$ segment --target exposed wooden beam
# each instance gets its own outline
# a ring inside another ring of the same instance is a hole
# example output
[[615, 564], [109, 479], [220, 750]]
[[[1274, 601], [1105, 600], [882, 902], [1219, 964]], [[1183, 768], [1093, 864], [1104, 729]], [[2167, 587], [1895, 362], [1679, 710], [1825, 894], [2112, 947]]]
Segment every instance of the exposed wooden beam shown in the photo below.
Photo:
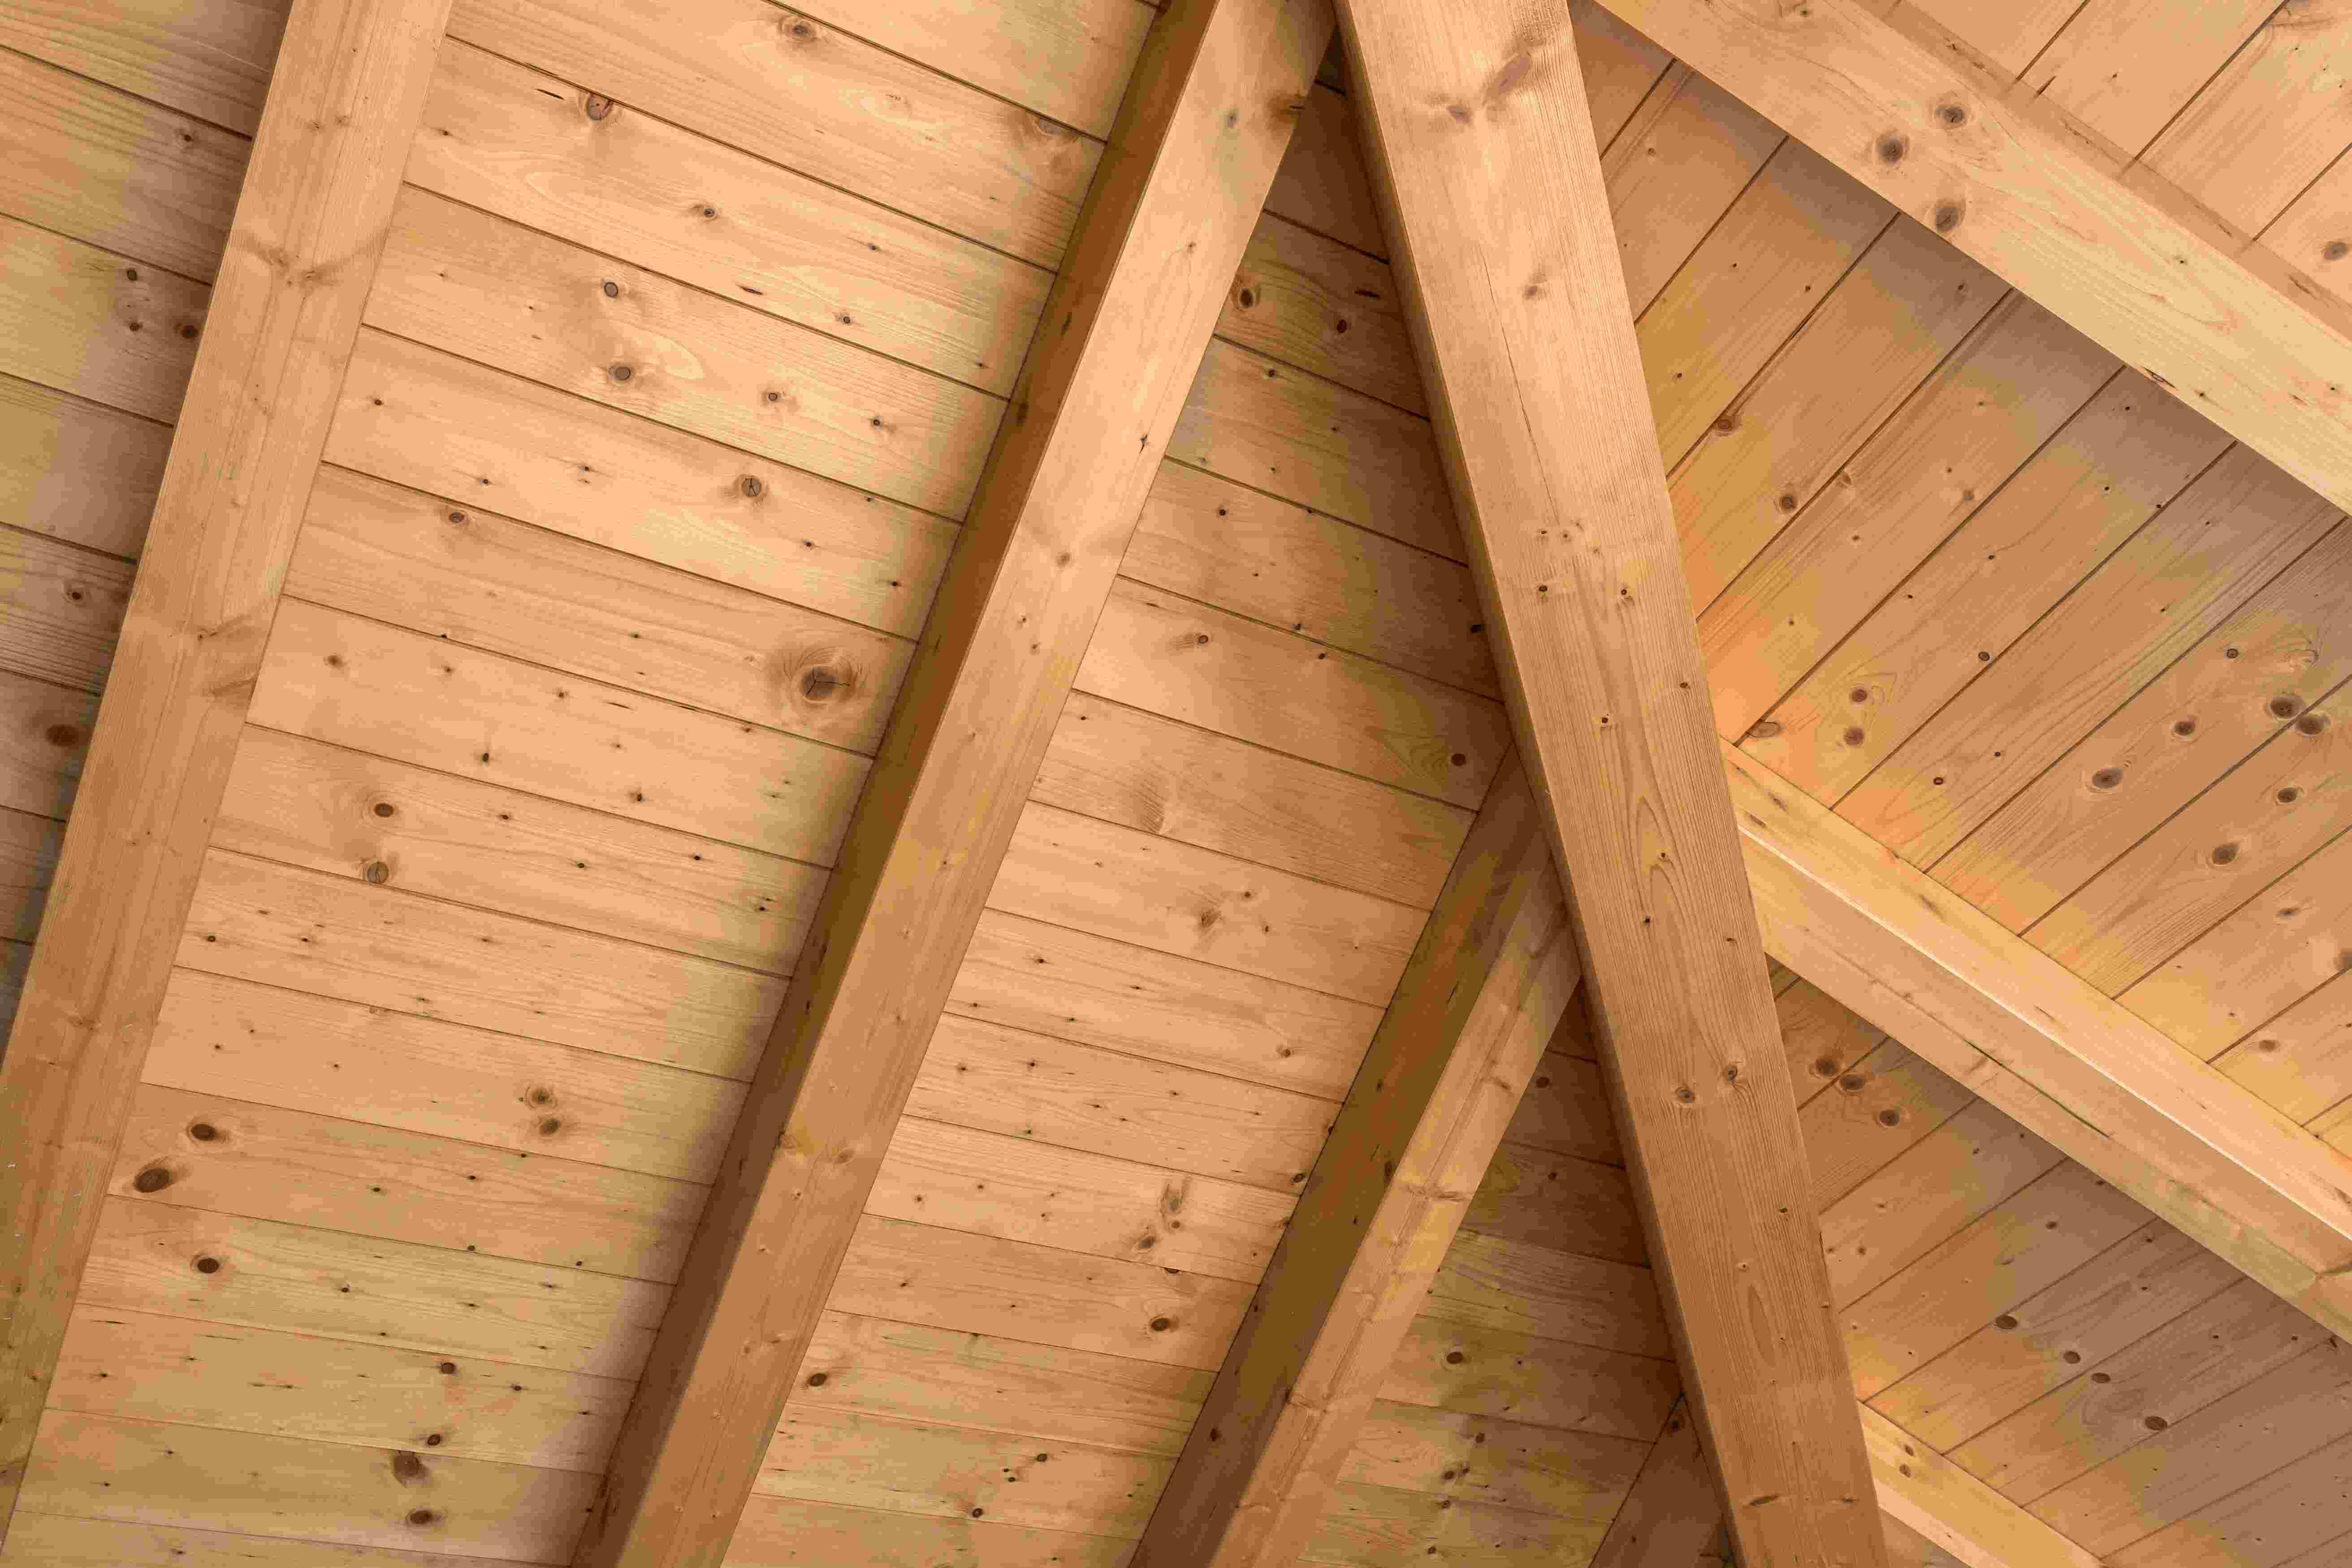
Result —
[[1566, 6], [1537, 0], [1341, 0], [1342, 24], [1455, 499], [1483, 594], [1516, 728], [1575, 910], [1596, 1024], [1689, 1395], [1727, 1495], [1734, 1537], [1751, 1563], [1882, 1563], [1885, 1551], [1822, 1248], [1807, 1159], [1715, 742], [1681, 556]]
[[297, 0], [289, 19], [13, 1030], [0, 1062], [0, 1538], [12, 1513], [127, 1115], [259, 670], [281, 588], [439, 47], [450, 0]]
[[2099, 1568], [2097, 1557], [1868, 1406], [1860, 1406], [1880, 1504], [1885, 1511], [1972, 1568]]
[[1469, 834], [1133, 1560], [1137, 1568], [1276, 1568], [1295, 1562], [1323, 1518], [1330, 1491], [1581, 973], [1532, 788], [1515, 759], [1499, 773]]
[[1915, 38], [1861, 0], [1602, 0], [1612, 11], [1770, 120], [2334, 502], [2352, 508], [2352, 335], [2342, 314], [2273, 258], [2252, 248], [2231, 255], [2206, 226], [2136, 189], [2033, 96], [1977, 66], [1963, 50]]
[[1333, 26], [1328, 0], [1177, 0], [1153, 25], [922, 640], [615, 1451], [606, 1492], [576, 1557], [587, 1568], [669, 1568], [721, 1562], [1017, 822]]
[[2352, 1158], [2340, 1153], [1735, 747], [1721, 743], [1759, 916], [1772, 954], [1921, 1057], [2339, 1334], [2351, 1333], [2352, 1249]]
[[[2098, 1568], [2095, 1556], [1864, 1404], [1857, 1407], [1868, 1446], [1880, 1510], [1972, 1568]], [[1591, 1568], [1644, 1568], [1653, 1563], [1691, 1564], [1720, 1527], [1722, 1515], [1695, 1428], [1678, 1427], [1679, 1407], [1595, 1556]]]

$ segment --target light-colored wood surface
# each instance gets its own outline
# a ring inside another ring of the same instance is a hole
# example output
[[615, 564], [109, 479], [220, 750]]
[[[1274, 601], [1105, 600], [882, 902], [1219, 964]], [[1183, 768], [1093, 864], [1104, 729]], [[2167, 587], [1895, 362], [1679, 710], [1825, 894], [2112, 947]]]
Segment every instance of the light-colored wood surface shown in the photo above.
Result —
[[178, 433], [163, 479], [110, 690], [97, 726], [45, 922], [0, 1072], [0, 1105], [19, 1151], [0, 1173], [0, 1211], [9, 1215], [1, 1273], [8, 1312], [0, 1376], [0, 1503], [13, 1507], [79, 1272], [97, 1226], [107, 1167], [167, 975], [236, 742], [397, 183], [398, 162], [420, 115], [447, 6], [441, 0], [352, 5], [321, 2], [297, 16], [257, 139]]
[[721, 1171], [670, 1318], [614, 1455], [612, 1488], [582, 1551], [585, 1565], [720, 1562], [795, 1369], [846, 1250], [935, 1020], [1006, 848], [1145, 496], [1329, 31], [1328, 13], [1309, 5], [1226, 0], [1180, 10], [1149, 42], [1015, 400], [1023, 416], [1005, 426], [852, 826], [843, 865], [816, 916], [818, 945], [803, 968]]
[[2352, 499], [2352, 434], [2341, 388], [2352, 384], [2352, 337], [2332, 312], [2315, 312], [2266, 272], [2217, 248], [2205, 235], [2117, 179], [2003, 82], [1948, 52], [1937, 54], [1882, 19], [1862, 0], [1823, 0], [1792, 20], [1761, 0], [1704, 7], [1678, 0], [1610, 0], [1611, 9], [2099, 342], [2340, 506]]
[[1345, 6], [1351, 69], [1408, 278], [1438, 425], [1520, 736], [1576, 911], [1595, 1015], [1687, 1385], [1732, 1510], [1732, 1532], [1752, 1560], [1876, 1562], [1885, 1549], [1865, 1506], [1864, 1458], [1820, 1253], [1800, 1133], [1708, 721], [1706, 693], [1622, 277], [1568, 29], [1507, 13], [1446, 18], [1435, 6]]

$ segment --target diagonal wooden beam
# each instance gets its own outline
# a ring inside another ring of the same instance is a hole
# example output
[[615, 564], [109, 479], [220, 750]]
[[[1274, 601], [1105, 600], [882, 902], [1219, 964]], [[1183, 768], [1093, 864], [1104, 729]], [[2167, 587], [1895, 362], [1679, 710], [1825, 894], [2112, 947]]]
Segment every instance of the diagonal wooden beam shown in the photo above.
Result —
[[2098, 1568], [2099, 1558], [1870, 1407], [1860, 1409], [1882, 1510], [1971, 1568]]
[[0, 1066], [0, 1540], [5, 1538], [127, 1115], [264, 653], [281, 588], [436, 57], [450, 0], [297, 0], [289, 19], [13, 1030]]
[[1580, 973], [1537, 804], [1524, 772], [1514, 759], [1499, 772], [1460, 854], [1134, 1557], [1134, 1568], [1287, 1568], [1322, 1520], [1331, 1490], [1552, 1033], [1570, 1004]]
[[1923, 1058], [2340, 1335], [2352, 1327], [2352, 1162], [1732, 745], [1721, 743], [1759, 916], [1773, 955]]
[[[1874, 1410], [1863, 1404], [1857, 1409], [1868, 1446], [1879, 1507], [1885, 1518], [1897, 1521], [1971, 1568], [2099, 1568], [2095, 1555]], [[1723, 1513], [1696, 1432], [1678, 1409], [1593, 1559], [1591, 1568], [1647, 1568], [1652, 1563], [1693, 1564], [1720, 1527]]]
[[2034, 95], [1976, 65], [1964, 50], [1911, 36], [1861, 0], [1601, 0], [1616, 15], [1921, 222], [2337, 505], [2352, 509], [2352, 334], [2343, 312], [2265, 251], [2229, 246], [2210, 226], [2132, 185]]
[[575, 1559], [586, 1568], [665, 1568], [721, 1562], [1019, 817], [1333, 26], [1328, 0], [1175, 0], [1153, 25], [917, 655], [621, 1436], [604, 1497]]
[[1449, 472], [1497, 650], [1514, 721], [1576, 915], [1593, 1014], [1691, 1402], [1728, 1501], [1732, 1531], [1745, 1559], [1759, 1565], [1885, 1563], [1842, 1335], [1834, 1317], [1805, 1152], [1715, 739], [1681, 557], [1566, 6], [1552, 0], [1341, 0], [1341, 18]]

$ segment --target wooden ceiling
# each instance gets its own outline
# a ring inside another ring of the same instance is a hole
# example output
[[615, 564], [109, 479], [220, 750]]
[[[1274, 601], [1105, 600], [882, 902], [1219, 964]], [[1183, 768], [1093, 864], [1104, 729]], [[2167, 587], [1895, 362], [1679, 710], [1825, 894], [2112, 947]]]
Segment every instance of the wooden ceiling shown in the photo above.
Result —
[[[1055, 444], [1064, 403], [1030, 395], [1057, 274], [1088, 277], [1080, 213], [1159, 16], [1139, 0], [455, 0], [191, 883], [134, 1037], [85, 1269], [66, 1264], [4, 1563], [424, 1565], [454, 1555], [565, 1563], [578, 1552], [765, 1049], [836, 931], [854, 812], [928, 651], [1003, 424], [1037, 419], [1041, 470], [1106, 495], [1105, 443]], [[1224, 222], [1241, 261], [1207, 279], [1197, 378], [1179, 366], [1150, 488], [1096, 622], [1066, 628], [1067, 701], [1010, 700], [966, 733], [1038, 728], [973, 934], [940, 972], [948, 1000], [908, 1022], [903, 1111], [823, 1248], [776, 1272], [823, 1294], [726, 1562], [1111, 1568], [1136, 1555], [1407, 968], [1519, 767], [1513, 727], [1359, 127], [1336, 52], [1255, 196]], [[1855, 174], [1868, 140], [1812, 148], [1612, 10], [1662, 33], [1684, 0], [1576, 6], [1574, 35], [1719, 736], [1806, 807], [1878, 845], [1896, 888], [1950, 896], [1986, 921], [2025, 1026], [2112, 999], [2276, 1111], [2312, 1170], [2352, 1151], [2352, 536], [2341, 510]], [[2352, 1555], [2352, 1370], [2326, 1326], [2217, 1253], [2200, 1188], [2105, 1164], [2115, 1130], [2016, 1121], [2024, 1100], [1864, 1000], [1858, 959], [1772, 972], [1829, 1282], [1896, 1561], [2319, 1568]], [[44, 902], [223, 264], [287, 9], [268, 0], [0, 0], [0, 759], [9, 1009]], [[1675, 1343], [1585, 996], [1561, 988], [1524, 1092], [1400, 1341], [1297, 1560], [1376, 1567], [1650, 1563], [1722, 1555], [1716, 1477], [1685, 1414]], [[2352, 306], [2352, 7], [2330, 0], [1819, 0], [2031, 100], [2035, 124], [2310, 316], [2315, 334]]]

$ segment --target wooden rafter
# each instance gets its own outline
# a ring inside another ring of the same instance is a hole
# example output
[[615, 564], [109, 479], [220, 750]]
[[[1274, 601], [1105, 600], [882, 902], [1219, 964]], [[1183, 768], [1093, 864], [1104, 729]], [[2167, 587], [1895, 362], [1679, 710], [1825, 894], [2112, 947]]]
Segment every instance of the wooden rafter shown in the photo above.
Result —
[[1842, 1337], [1833, 1313], [1807, 1160], [1710, 722], [1707, 690], [1607, 198], [1565, 8], [1545, 4], [1342, 0], [1342, 22], [1453, 489], [1481, 586], [1515, 724], [1575, 909], [1593, 1013], [1688, 1390], [1748, 1562], [1876, 1563], [1885, 1558]]
[[1454, 868], [1136, 1554], [1136, 1568], [1272, 1568], [1295, 1562], [1323, 1517], [1330, 1492], [1580, 977], [1575, 949], [1532, 789], [1516, 760], [1499, 773]]
[[0, 1534], [12, 1512], [152, 1032], [260, 668], [281, 589], [440, 45], [450, 0], [298, 0], [289, 19], [13, 1031], [0, 1062], [0, 1124], [8, 1141], [0, 1179]]
[[1758, 910], [1773, 955], [2034, 1132], [2339, 1334], [2352, 1332], [2352, 1162], [1736, 748], [1722, 745]]
[[1157, 22], [1141, 55], [1024, 371], [880, 751], [615, 1451], [606, 1491], [576, 1557], [587, 1568], [717, 1565], [725, 1553], [1016, 825], [1333, 26], [1328, 0], [1179, 0]]
[[1982, 68], [1961, 48], [1909, 35], [1861, 0], [1602, 0], [1612, 11], [1778, 125], [2339, 506], [2352, 507], [2352, 334], [2341, 311], [2259, 248], [2231, 247], [2209, 225], [2135, 186], [2032, 94]]

